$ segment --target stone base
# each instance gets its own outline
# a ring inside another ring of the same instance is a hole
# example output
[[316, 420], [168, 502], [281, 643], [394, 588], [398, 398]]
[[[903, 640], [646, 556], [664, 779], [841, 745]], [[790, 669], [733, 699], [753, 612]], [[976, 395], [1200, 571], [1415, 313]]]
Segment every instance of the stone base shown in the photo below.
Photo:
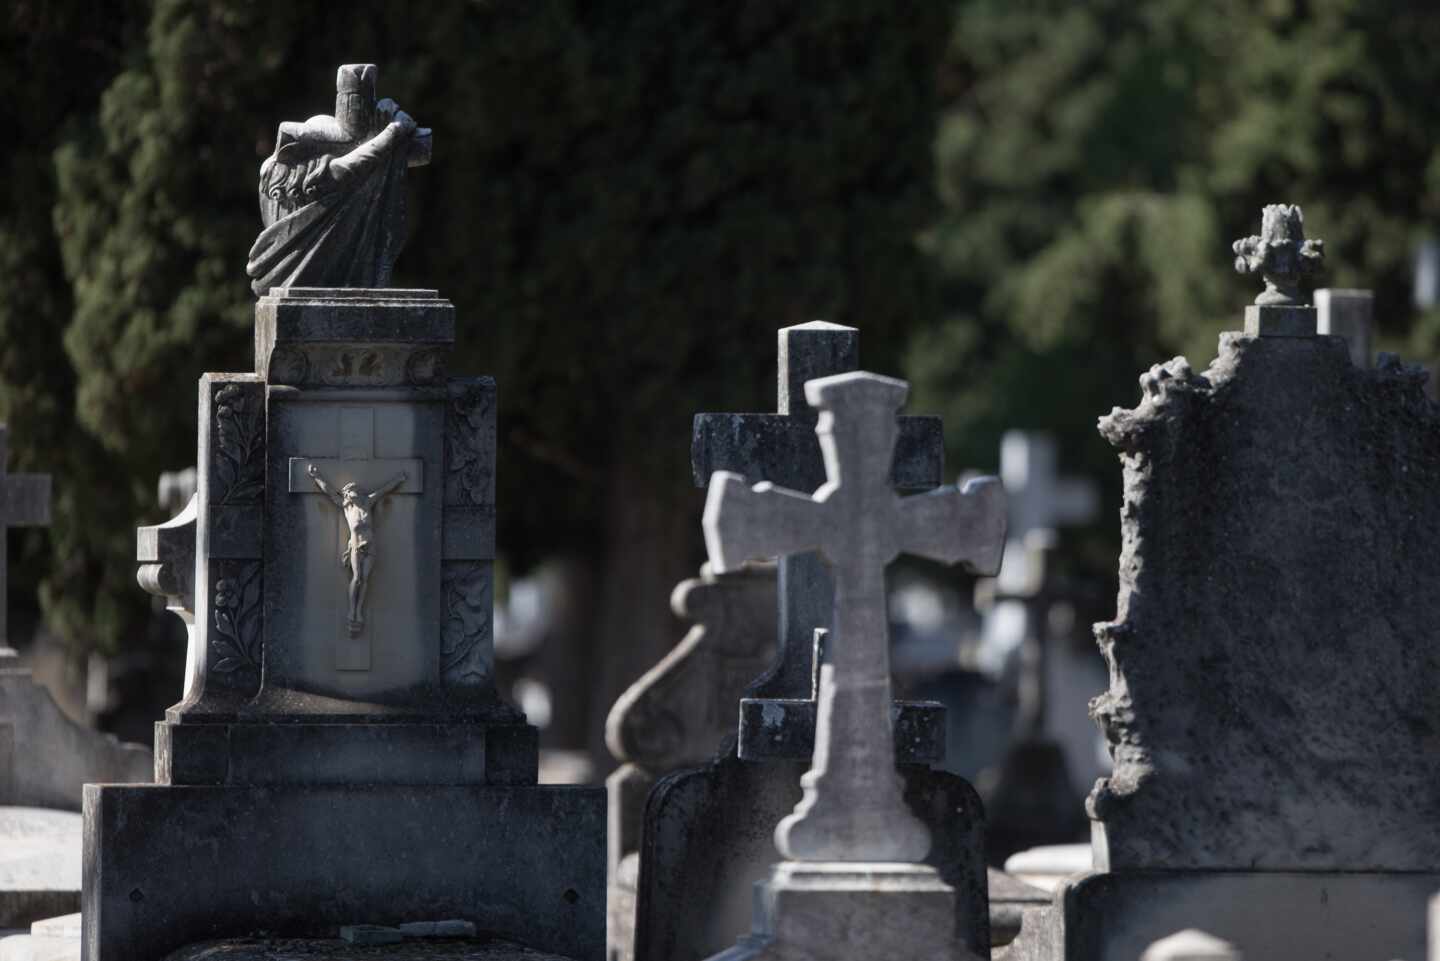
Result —
[[1314, 337], [1317, 332], [1317, 312], [1314, 307], [1305, 305], [1251, 305], [1245, 308], [1245, 335], [1264, 337]]
[[956, 894], [933, 869], [917, 864], [873, 863], [782, 862], [774, 867], [769, 879], [755, 888], [755, 931], [731, 949], [716, 956], [712, 961], [811, 961], [822, 958], [832, 961], [921, 958], [937, 961], [978, 961], [989, 956], [988, 948], [970, 945], [956, 939]]
[[605, 937], [605, 799], [603, 789], [579, 787], [340, 785], [245, 787], [87, 785], [85, 790], [84, 943], [86, 961], [158, 958], [190, 943], [260, 933], [278, 937], [333, 938], [345, 924], [391, 924], [447, 918], [470, 920], [487, 933], [581, 961], [601, 961]]
[[74, 812], [22, 807], [0, 807], [0, 928], [23, 929], [38, 920], [78, 910], [80, 902], [81, 878], [82, 817]]
[[162, 783], [197, 785], [341, 784], [522, 785], [536, 783], [538, 760], [538, 729], [528, 724], [404, 723], [317, 723], [265, 722], [178, 724], [166, 721], [156, 723], [157, 772]]
[[[800, 780], [809, 762], [748, 762], [729, 754], [705, 767], [675, 773], [659, 780], [646, 803], [637, 875], [633, 958], [637, 961], [701, 961], [731, 946], [752, 927], [752, 887], [765, 879], [780, 857], [774, 845], [775, 823], [790, 813], [801, 798]], [[984, 812], [969, 782], [955, 775], [914, 765], [901, 765], [906, 803], [931, 830], [935, 841], [927, 861], [957, 894], [950, 899], [950, 929], [985, 956], [990, 945], [984, 858]]]
[[1197, 872], [1100, 873], [1061, 882], [1050, 909], [1026, 913], [1021, 935], [1011, 946], [1006, 961], [1136, 961], [1150, 944], [1183, 929], [1196, 928], [1234, 944], [1245, 957], [1278, 961], [1313, 961], [1318, 958], [1342, 958], [1348, 961], [1384, 961], [1426, 958], [1426, 903], [1440, 887], [1440, 873], [1261, 873]]

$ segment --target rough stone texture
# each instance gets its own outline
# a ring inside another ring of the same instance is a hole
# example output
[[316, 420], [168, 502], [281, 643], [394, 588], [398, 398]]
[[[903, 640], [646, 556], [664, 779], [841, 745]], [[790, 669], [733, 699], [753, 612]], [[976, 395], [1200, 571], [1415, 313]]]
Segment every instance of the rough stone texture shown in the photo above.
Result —
[[1149, 947], [1141, 957], [1140, 961], [1243, 961], [1242, 956], [1233, 945], [1197, 929], [1187, 929], [1156, 942]]
[[903, 499], [895, 493], [890, 476], [897, 432], [896, 415], [909, 391], [905, 382], [860, 371], [811, 380], [804, 385], [809, 403], [823, 413], [817, 426], [828, 481], [813, 495], [761, 483], [751, 488], [740, 476], [720, 471], [712, 476], [703, 522], [710, 563], [719, 574], [749, 560], [818, 550], [827, 559], [835, 584], [832, 620], [818, 691], [815, 751], [812, 766], [803, 779], [805, 799], [776, 829], [777, 848], [794, 860], [920, 862], [930, 847], [929, 831], [904, 808], [895, 762], [884, 568], [902, 552], [988, 574], [996, 572], [1002, 555], [1005, 523], [1004, 494], [997, 478], [983, 478]]
[[1322, 288], [1314, 291], [1313, 297], [1317, 313], [1317, 333], [1338, 336], [1346, 340], [1352, 361], [1357, 367], [1368, 368], [1372, 366], [1373, 291], [1368, 290], [1332, 288]]
[[375, 945], [400, 943], [404, 937], [400, 930], [396, 927], [362, 924], [364, 925], [342, 925], [339, 932], [341, 940], [354, 945]]
[[1155, 942], [1183, 928], [1197, 927], [1234, 945], [1245, 958], [1267, 961], [1393, 961], [1425, 958], [1427, 902], [1440, 886], [1440, 875], [1433, 873], [1198, 872], [1152, 872], [1102, 873], [1064, 882], [1056, 894], [1054, 910], [1026, 916], [1021, 935], [1008, 949], [1006, 961], [1136, 961]]
[[954, 893], [932, 869], [917, 864], [825, 864], [787, 862], [777, 865], [756, 895], [756, 931], [711, 961], [746, 961], [762, 959], [777, 961], [838, 961], [923, 957], [937, 961], [981, 961], [989, 952], [975, 950], [954, 939]]
[[1018, 935], [1022, 927], [1025, 915], [1030, 912], [1047, 910], [1051, 902], [1051, 892], [1027, 883], [1003, 871], [989, 867], [987, 874], [991, 945], [996, 948], [1010, 944]]
[[213, 941], [192, 945], [168, 954], [162, 961], [294, 961], [298, 958], [323, 958], [332, 961], [573, 961], [561, 955], [531, 949], [514, 943], [496, 939], [423, 942], [407, 942], [400, 945], [359, 946], [337, 939], [267, 939]]
[[90, 961], [154, 957], [198, 941], [263, 933], [289, 937], [333, 937], [342, 923], [398, 924], [417, 918], [465, 918], [495, 935], [584, 961], [603, 958], [605, 907], [603, 794], [599, 789], [575, 787], [434, 786], [221, 788], [158, 785], [86, 787], [84, 890], [85, 957]]
[[0, 928], [26, 926], [36, 921], [77, 910], [80, 903], [82, 822], [80, 815], [72, 812], [26, 807], [0, 807]]
[[[777, 859], [773, 826], [794, 808], [802, 797], [800, 779], [808, 765], [796, 762], [747, 762], [730, 755], [702, 769], [679, 772], [661, 780], [649, 797], [641, 852], [634, 950], [636, 961], [699, 961], [726, 949], [751, 929], [754, 884], [766, 878]], [[963, 941], [980, 949], [991, 942], [986, 905], [986, 871], [983, 857], [984, 811], [972, 787], [960, 776], [915, 765], [901, 766], [906, 806], [930, 829], [934, 842], [926, 861], [953, 890], [953, 929]]]
[[[1392, 363], [1373, 370], [1357, 369], [1340, 337], [1252, 338], [1225, 333], [1218, 357], [1202, 377], [1177, 358], [1142, 377], [1142, 404], [1101, 419], [1101, 431], [1121, 452], [1125, 480], [1118, 616], [1096, 630], [1113, 683], [1092, 705], [1111, 745], [1116, 770], [1090, 796], [1099, 870], [1430, 871], [1440, 862], [1440, 755], [1435, 749], [1434, 692], [1440, 684], [1440, 651], [1432, 641], [1439, 613], [1440, 556], [1434, 535], [1440, 527], [1440, 415], [1423, 394], [1424, 373]], [[1156, 937], [1193, 924], [1230, 937], [1198, 915], [1155, 932]], [[1254, 958], [1274, 956], [1239, 943]]]
[[149, 748], [120, 742], [114, 737], [81, 726], [65, 715], [45, 688], [34, 681], [30, 671], [12, 666], [16, 661], [0, 657], [0, 742], [7, 741], [13, 746], [7, 752], [0, 743], [0, 804], [80, 811], [83, 783], [104, 781], [147, 782], [153, 780], [154, 758]]

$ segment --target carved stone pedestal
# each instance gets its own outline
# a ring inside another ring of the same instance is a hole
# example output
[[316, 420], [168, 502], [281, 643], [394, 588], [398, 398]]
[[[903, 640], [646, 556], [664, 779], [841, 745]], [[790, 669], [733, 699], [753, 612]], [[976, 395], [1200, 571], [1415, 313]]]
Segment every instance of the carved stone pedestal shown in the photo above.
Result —
[[[432, 290], [277, 289], [256, 307], [256, 374], [206, 374], [200, 388], [199, 488], [195, 508], [194, 628], [185, 696], [156, 727], [157, 786], [143, 790], [110, 785], [87, 788], [86, 958], [152, 957], [197, 940], [266, 932], [299, 937], [333, 937], [335, 925], [465, 918], [501, 935], [580, 960], [602, 956], [605, 919], [604, 795], [601, 789], [537, 788], [537, 731], [494, 691], [491, 623], [494, 544], [495, 384], [490, 378], [448, 379], [444, 364], [454, 336], [454, 309]], [[146, 562], [165, 567], [164, 543], [158, 540]]]
[[926, 945], [925, 957], [941, 961], [979, 961], [980, 956], [955, 938], [955, 891], [943, 882], [933, 868], [911, 863], [783, 862], [775, 866], [768, 880], [755, 887], [755, 932], [710, 961], [810, 961], [821, 958], [848, 961], [913, 957], [916, 944]]

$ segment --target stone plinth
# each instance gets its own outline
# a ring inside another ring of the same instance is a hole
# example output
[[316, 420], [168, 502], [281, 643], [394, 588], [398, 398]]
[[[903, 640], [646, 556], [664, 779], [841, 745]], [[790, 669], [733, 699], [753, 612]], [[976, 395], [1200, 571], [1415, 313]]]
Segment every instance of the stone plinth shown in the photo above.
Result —
[[158, 786], [87, 786], [86, 836], [106, 839], [86, 857], [84, 919], [87, 958], [151, 958], [194, 942], [262, 931], [290, 937], [334, 937], [340, 926], [360, 922], [393, 925], [422, 918], [459, 918], [497, 936], [585, 961], [604, 957], [604, 812], [598, 790], [577, 787], [413, 786], [296, 786], [227, 788]]
[[76, 910], [80, 904], [82, 824], [81, 816], [74, 812], [28, 807], [0, 807], [0, 928], [20, 928], [42, 919]]
[[917, 864], [835, 864], [784, 862], [775, 866], [769, 879], [756, 890], [755, 932], [710, 961], [809, 961], [821, 958], [915, 958], [917, 946], [925, 945], [923, 957], [937, 961], [981, 961], [989, 952], [977, 953], [955, 939], [954, 892], [932, 869]]

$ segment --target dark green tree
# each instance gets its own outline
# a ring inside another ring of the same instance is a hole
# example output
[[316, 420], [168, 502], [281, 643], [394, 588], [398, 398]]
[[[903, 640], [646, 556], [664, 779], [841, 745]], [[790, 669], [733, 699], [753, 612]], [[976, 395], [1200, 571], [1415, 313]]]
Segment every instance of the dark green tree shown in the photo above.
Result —
[[[49, 143], [53, 164], [38, 163], [54, 225], [38, 232], [64, 275], [47, 275], [41, 349], [69, 376], [39, 388], [85, 451], [76, 503], [62, 503], [63, 525], [87, 521], [65, 555], [116, 577], [76, 593], [50, 576], [51, 618], [77, 640], [119, 643], [125, 621], [100, 631], [94, 617], [103, 605], [144, 610], [127, 555], [157, 472], [193, 459], [195, 379], [204, 371], [247, 369], [251, 302], [242, 266], [259, 224], [254, 181], [280, 121], [329, 111], [337, 63], [380, 63], [380, 88], [435, 131], [435, 163], [412, 176], [411, 240], [397, 267], [396, 285], [437, 286], [459, 309], [459, 372], [496, 374], [501, 388], [501, 548], [517, 570], [548, 556], [573, 555], [590, 574], [589, 645], [576, 653], [596, 682], [591, 704], [569, 705], [595, 738], [612, 697], [678, 637], [667, 608], [669, 588], [697, 565], [699, 496], [688, 480], [689, 423], [695, 410], [766, 409], [773, 403], [774, 329], [819, 317], [864, 328], [867, 365], [894, 372], [903, 333], [933, 315], [933, 283], [914, 239], [931, 215], [934, 76], [951, 10], [935, 1], [831, 0], [809, 4], [544, 0], [414, 5], [155, 0], [141, 8], [93, 97]], [[126, 493], [120, 504], [83, 505], [99, 472]]]
[[[1329, 270], [1324, 284], [1375, 288], [1379, 332], [1390, 347], [1410, 343], [1433, 357], [1440, 325], [1408, 303], [1414, 243], [1434, 230], [1440, 208], [1440, 110], [1431, 93], [1440, 71], [1432, 52], [1440, 38], [1440, 23], [1427, 3], [1332, 0], [1094, 2], [967, 0], [959, 5], [941, 79], [943, 107], [936, 162], [945, 211], [926, 239], [942, 277], [945, 320], [916, 334], [907, 357], [921, 406], [944, 413], [958, 463], [993, 464], [999, 432], [1009, 427], [1049, 428], [1060, 433], [1064, 461], [1106, 480], [1111, 505], [1119, 505], [1114, 455], [1093, 430], [1096, 416], [1137, 400], [1135, 377], [1152, 364], [1184, 352], [1199, 370], [1213, 357], [1217, 332], [1240, 327], [1242, 310], [1259, 288], [1231, 272], [1230, 240], [1257, 231], [1262, 203], [1302, 203], [1309, 235], [1326, 239]], [[1112, 577], [1118, 529], [1109, 510], [1083, 546], [1089, 569]]]

